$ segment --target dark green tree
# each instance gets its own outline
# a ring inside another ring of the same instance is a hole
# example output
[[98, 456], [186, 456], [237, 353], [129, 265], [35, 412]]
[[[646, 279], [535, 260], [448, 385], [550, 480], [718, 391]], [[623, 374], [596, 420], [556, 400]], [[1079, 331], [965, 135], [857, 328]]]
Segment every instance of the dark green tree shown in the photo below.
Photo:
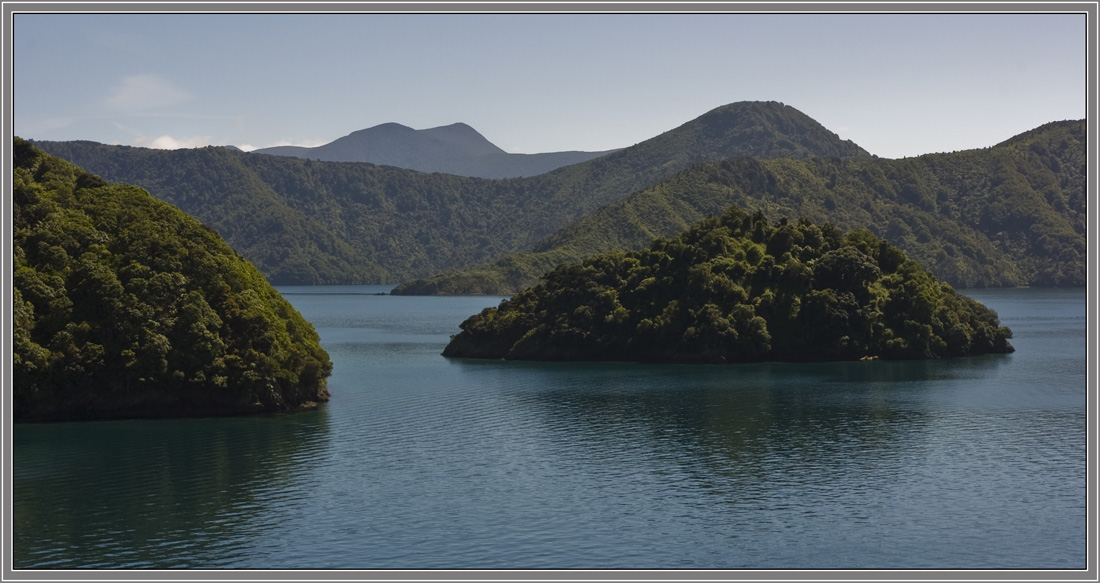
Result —
[[893, 246], [864, 230], [845, 235], [830, 225], [817, 226], [808, 221], [770, 223], [763, 215], [733, 208], [720, 217], [707, 218], [675, 238], [654, 240], [647, 250], [601, 254], [579, 263], [562, 265], [548, 272], [540, 283], [466, 320], [445, 350], [445, 356], [542, 360], [609, 360], [722, 363], [772, 360], [811, 361], [874, 358], [929, 358], [1011, 352], [1009, 329], [1000, 326], [995, 313], [937, 280]]
[[326, 379], [332, 367], [315, 331], [264, 279], [254, 267], [226, 246], [216, 233], [167, 203], [155, 200], [143, 190], [124, 185], [112, 185], [17, 138], [14, 142], [13, 269], [13, 412], [16, 420], [79, 419], [132, 416], [216, 415], [285, 410], [311, 406], [328, 398]]

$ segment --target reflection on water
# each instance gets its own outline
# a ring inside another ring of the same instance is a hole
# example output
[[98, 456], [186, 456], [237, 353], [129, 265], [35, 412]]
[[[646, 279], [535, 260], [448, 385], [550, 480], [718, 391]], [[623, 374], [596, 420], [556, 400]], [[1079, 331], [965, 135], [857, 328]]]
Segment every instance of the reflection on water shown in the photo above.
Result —
[[631, 363], [530, 363], [444, 359], [438, 354], [463, 319], [500, 298], [409, 298], [373, 295], [375, 288], [292, 288], [289, 298], [317, 327], [334, 363], [331, 401], [319, 411], [270, 417], [19, 425], [14, 429], [15, 567], [26, 567], [440, 568], [1084, 568], [1086, 412], [1083, 292], [1073, 290], [994, 290], [987, 301], [1016, 333], [1017, 353], [940, 361], [722, 365], [650, 365]]
[[271, 509], [293, 505], [292, 495], [309, 480], [329, 439], [327, 417], [324, 409], [296, 414], [245, 418], [122, 421], [21, 425], [14, 441], [16, 490], [13, 508], [15, 563], [26, 567], [192, 567], [206, 565], [213, 550], [228, 560], [248, 554], [249, 548], [223, 542], [241, 540], [272, 522]]
[[[1079, 546], [1044, 545], [1044, 551], [1025, 550], [1003, 541], [1084, 540], [1084, 411], [1043, 395], [1015, 394], [1001, 376], [1012, 373], [1013, 355], [933, 361], [802, 364], [770, 363], [728, 366], [548, 363], [452, 360], [485, 387], [497, 387], [518, 409], [531, 411], [555, 458], [584, 482], [614, 483], [635, 499], [664, 507], [665, 512], [634, 510], [650, 523], [671, 512], [693, 526], [685, 535], [714, 543], [715, 537], [730, 537], [729, 554], [711, 557], [709, 564], [727, 567], [878, 568], [995, 567], [1012, 564], [1051, 567], [1080, 563]], [[1048, 377], [1047, 383], [1061, 384], [1083, 374], [1083, 370], [1068, 370], [1069, 379]], [[697, 559], [702, 549], [680, 550]], [[657, 568], [668, 563], [640, 563]]]
[[809, 443], [832, 448], [834, 457], [852, 447], [889, 447], [889, 439], [902, 440], [920, 436], [919, 421], [948, 394], [965, 392], [969, 379], [990, 377], [1009, 360], [1002, 354], [987, 357], [936, 361], [889, 362], [885, 361], [808, 364], [767, 363], [744, 365], [676, 365], [528, 363], [467, 360], [453, 361], [456, 366], [469, 368], [484, 378], [523, 379], [524, 384], [515, 386], [511, 396], [551, 419], [550, 426], [568, 426], [571, 433], [582, 423], [587, 438], [616, 435], [676, 437], [687, 452], [706, 448], [739, 457], [761, 452], [778, 440], [805, 440], [795, 449], [802, 452]]

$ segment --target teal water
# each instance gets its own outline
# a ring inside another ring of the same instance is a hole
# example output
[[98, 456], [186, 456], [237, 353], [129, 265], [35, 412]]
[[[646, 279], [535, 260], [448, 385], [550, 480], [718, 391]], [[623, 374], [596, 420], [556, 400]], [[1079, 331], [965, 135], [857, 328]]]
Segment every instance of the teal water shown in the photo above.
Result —
[[13, 558], [15, 568], [567, 568], [946, 568], [1077, 569], [1086, 568], [1086, 322], [1084, 290], [975, 290], [968, 293], [996, 310], [1014, 333], [1015, 354], [922, 362], [720, 365], [579, 364], [449, 360], [438, 355], [460, 321], [501, 298], [377, 296], [375, 287], [281, 288], [282, 293], [316, 326], [334, 362], [331, 402], [314, 412], [246, 418], [64, 423], [13, 427]]

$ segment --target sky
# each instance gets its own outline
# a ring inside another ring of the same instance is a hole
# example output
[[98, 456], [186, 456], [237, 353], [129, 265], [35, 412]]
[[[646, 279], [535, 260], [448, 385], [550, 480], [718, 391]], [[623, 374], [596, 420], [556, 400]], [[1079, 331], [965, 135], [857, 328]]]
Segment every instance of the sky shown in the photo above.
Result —
[[464, 121], [507, 152], [597, 151], [630, 146], [665, 132], [723, 105], [739, 101], [779, 101], [796, 108], [844, 138], [881, 157], [896, 158], [990, 146], [1051, 121], [1086, 118], [1088, 45], [1085, 14], [337, 14], [108, 14], [14, 14], [12, 21], [14, 135], [35, 140], [82, 140], [160, 148], [234, 145], [247, 150], [278, 145], [318, 146], [358, 130], [393, 121], [420, 130]]

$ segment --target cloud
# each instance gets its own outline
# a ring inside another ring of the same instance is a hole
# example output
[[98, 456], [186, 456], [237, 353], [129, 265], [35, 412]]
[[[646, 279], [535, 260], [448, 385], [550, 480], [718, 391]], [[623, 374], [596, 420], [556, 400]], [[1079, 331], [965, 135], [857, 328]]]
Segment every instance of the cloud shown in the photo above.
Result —
[[316, 147], [329, 143], [331, 140], [312, 139], [306, 140], [296, 140], [282, 139], [271, 145], [271, 147], [280, 146]]
[[183, 103], [193, 99], [192, 95], [175, 87], [169, 81], [154, 75], [133, 75], [123, 79], [121, 83], [113, 87], [105, 102], [108, 107], [117, 111], [126, 112], [144, 111]]
[[132, 145], [157, 149], [166, 149], [171, 150], [185, 148], [196, 148], [211, 145], [212, 136], [206, 135], [197, 135], [178, 139], [168, 135], [164, 135], [151, 139], [147, 136], [139, 136], [133, 139]]
[[244, 151], [251, 151], [265, 148], [283, 146], [294, 146], [311, 148], [328, 144], [331, 140], [316, 139], [308, 140], [298, 140], [282, 139], [275, 142], [264, 145], [255, 145], [251, 143], [236, 144], [237, 147]]

